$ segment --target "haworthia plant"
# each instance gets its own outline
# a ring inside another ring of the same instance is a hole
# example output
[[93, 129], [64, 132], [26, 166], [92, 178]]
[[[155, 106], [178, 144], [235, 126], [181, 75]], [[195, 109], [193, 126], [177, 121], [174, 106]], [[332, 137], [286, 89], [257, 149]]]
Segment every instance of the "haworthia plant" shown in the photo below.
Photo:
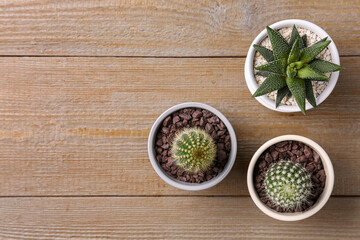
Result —
[[307, 46], [306, 35], [300, 36], [294, 24], [289, 42], [287, 42], [279, 32], [268, 27], [266, 28], [273, 49], [272, 51], [259, 45], [252, 45], [265, 59], [269, 63], [255, 68], [260, 71], [256, 74], [267, 77], [252, 96], [257, 97], [277, 90], [277, 97], [275, 103], [277, 108], [284, 97], [293, 95], [297, 103], [303, 114], [305, 114], [305, 98], [316, 109], [316, 100], [313, 91], [311, 81], [326, 81], [330, 78], [323, 73], [335, 72], [344, 68], [336, 64], [316, 58], [316, 56], [324, 50], [331, 42], [325, 38], [310, 46]]

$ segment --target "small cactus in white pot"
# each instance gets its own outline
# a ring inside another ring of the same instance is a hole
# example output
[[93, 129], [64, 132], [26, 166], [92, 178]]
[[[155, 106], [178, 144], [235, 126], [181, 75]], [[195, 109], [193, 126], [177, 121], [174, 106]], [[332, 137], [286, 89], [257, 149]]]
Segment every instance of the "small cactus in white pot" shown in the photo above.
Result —
[[324, 149], [315, 142], [305, 137], [296, 135], [284, 135], [272, 139], [263, 144], [255, 153], [252, 158], [249, 165], [247, 175], [247, 183], [250, 195], [252, 199], [258, 208], [267, 215], [273, 218], [284, 221], [296, 221], [308, 218], [318, 212], [326, 203], [330, 197], [334, 186], [334, 170], [330, 159]]
[[[151, 128], [148, 141], [148, 150], [150, 161], [155, 171], [165, 182], [174, 187], [185, 190], [194, 191], [207, 189], [214, 186], [222, 181], [229, 173], [236, 159], [237, 145], [235, 132], [231, 124], [225, 116], [216, 109], [206, 104], [193, 102], [189, 102], [176, 105], [170, 108], [160, 115]], [[198, 181], [190, 181], [196, 177]], [[218, 130], [215, 130], [214, 126], [218, 126]]]
[[195, 173], [207, 170], [212, 164], [215, 159], [216, 155], [216, 147], [214, 141], [210, 135], [203, 130], [196, 128], [192, 128], [190, 129], [186, 128], [178, 134], [174, 139], [171, 150], [172, 154], [172, 158], [175, 160], [177, 165], [182, 168], [186, 171]]
[[268, 170], [265, 177], [264, 186], [268, 199], [272, 201], [276, 206], [279, 206], [285, 209], [295, 209], [303, 204], [307, 202], [312, 193], [311, 192], [312, 185], [311, 178], [311, 174], [301, 165], [290, 160], [281, 160], [281, 161], [272, 165]]

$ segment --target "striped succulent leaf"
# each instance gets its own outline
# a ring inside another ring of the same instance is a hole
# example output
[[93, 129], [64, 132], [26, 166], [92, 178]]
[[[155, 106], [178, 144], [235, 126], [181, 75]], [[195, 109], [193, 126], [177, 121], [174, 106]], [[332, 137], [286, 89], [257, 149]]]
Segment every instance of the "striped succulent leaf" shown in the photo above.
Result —
[[257, 67], [256, 69], [261, 71], [265, 71], [278, 74], [285, 76], [286, 76], [285, 72], [286, 68], [286, 59], [284, 58], [276, 60], [275, 60], [267, 64]]
[[271, 50], [266, 48], [259, 45], [254, 44], [253, 47], [264, 57], [267, 62], [270, 62], [274, 60], [273, 50], [272, 52]]
[[331, 42], [330, 40], [323, 40], [316, 43], [309, 47], [302, 49], [300, 60], [305, 63], [307, 63], [314, 59], [317, 55], [325, 49]]
[[288, 55], [291, 49], [290, 45], [288, 43], [278, 31], [274, 30], [269, 27], [267, 27], [267, 32], [273, 48], [273, 51], [275, 60], [288, 57]]
[[290, 93], [291, 93], [287, 85], [277, 91], [276, 103], [276, 107], [278, 107], [280, 104], [283, 98]]
[[273, 73], [271, 73], [259, 87], [253, 95], [253, 97], [255, 97], [263, 95], [277, 90], [287, 85], [284, 77], [281, 75]]
[[336, 64], [330, 62], [315, 58], [315, 59], [310, 62], [309, 65], [314, 69], [322, 73], [325, 73], [338, 71], [343, 69], [344, 68]]
[[316, 100], [314, 94], [312, 85], [311, 81], [307, 80], [305, 80], [305, 92], [306, 98], [311, 105], [315, 108], [317, 107]]

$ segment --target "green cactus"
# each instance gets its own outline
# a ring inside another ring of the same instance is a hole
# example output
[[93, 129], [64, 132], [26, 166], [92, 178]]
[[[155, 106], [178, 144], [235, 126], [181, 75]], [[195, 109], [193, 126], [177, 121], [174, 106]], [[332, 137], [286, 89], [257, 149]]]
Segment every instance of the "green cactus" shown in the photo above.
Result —
[[273, 49], [272, 51], [259, 45], [252, 45], [265, 59], [269, 63], [255, 68], [260, 71], [256, 74], [267, 77], [263, 83], [259, 87], [253, 95], [254, 98], [277, 90], [277, 97], [274, 105], [278, 107], [280, 103], [285, 96], [293, 95], [297, 103], [303, 114], [305, 114], [305, 98], [316, 109], [316, 100], [313, 91], [311, 81], [326, 81], [330, 78], [322, 73], [336, 72], [344, 68], [333, 63], [316, 58], [316, 56], [326, 48], [332, 41], [325, 38], [307, 48], [306, 35], [301, 37], [298, 32], [294, 24], [290, 40], [288, 43], [279, 32], [267, 26], [267, 32]]
[[187, 172], [196, 173], [207, 170], [208, 168], [213, 162], [216, 156], [216, 146], [211, 136], [203, 130], [196, 128], [192, 128], [190, 129], [185, 129], [178, 134], [176, 136], [172, 144], [171, 150], [172, 156], [178, 166], [182, 168]]
[[294, 209], [298, 207], [307, 202], [309, 198], [312, 195], [311, 191], [312, 187], [311, 174], [307, 172], [305, 168], [301, 165], [292, 161], [288, 160], [281, 160], [281, 161], [272, 165], [268, 170], [265, 177], [264, 184], [267, 196], [276, 206], [279, 206], [285, 209]]

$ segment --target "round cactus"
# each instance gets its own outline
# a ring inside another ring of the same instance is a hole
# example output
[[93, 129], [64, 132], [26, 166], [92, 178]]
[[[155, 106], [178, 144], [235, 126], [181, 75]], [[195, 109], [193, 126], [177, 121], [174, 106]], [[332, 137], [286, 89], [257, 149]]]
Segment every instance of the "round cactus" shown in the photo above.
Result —
[[205, 171], [213, 162], [216, 156], [216, 146], [211, 136], [203, 130], [195, 128], [185, 129], [181, 132], [177, 134], [173, 142], [171, 150], [172, 154], [172, 158], [175, 160], [177, 165], [182, 168], [186, 171], [194, 173]]
[[311, 195], [312, 182], [311, 181], [311, 176], [301, 164], [288, 160], [289, 161], [281, 160], [281, 161], [272, 165], [268, 170], [265, 176], [264, 182], [264, 186], [268, 197], [276, 206], [279, 206], [285, 209], [294, 209], [300, 206], [308, 200]]

